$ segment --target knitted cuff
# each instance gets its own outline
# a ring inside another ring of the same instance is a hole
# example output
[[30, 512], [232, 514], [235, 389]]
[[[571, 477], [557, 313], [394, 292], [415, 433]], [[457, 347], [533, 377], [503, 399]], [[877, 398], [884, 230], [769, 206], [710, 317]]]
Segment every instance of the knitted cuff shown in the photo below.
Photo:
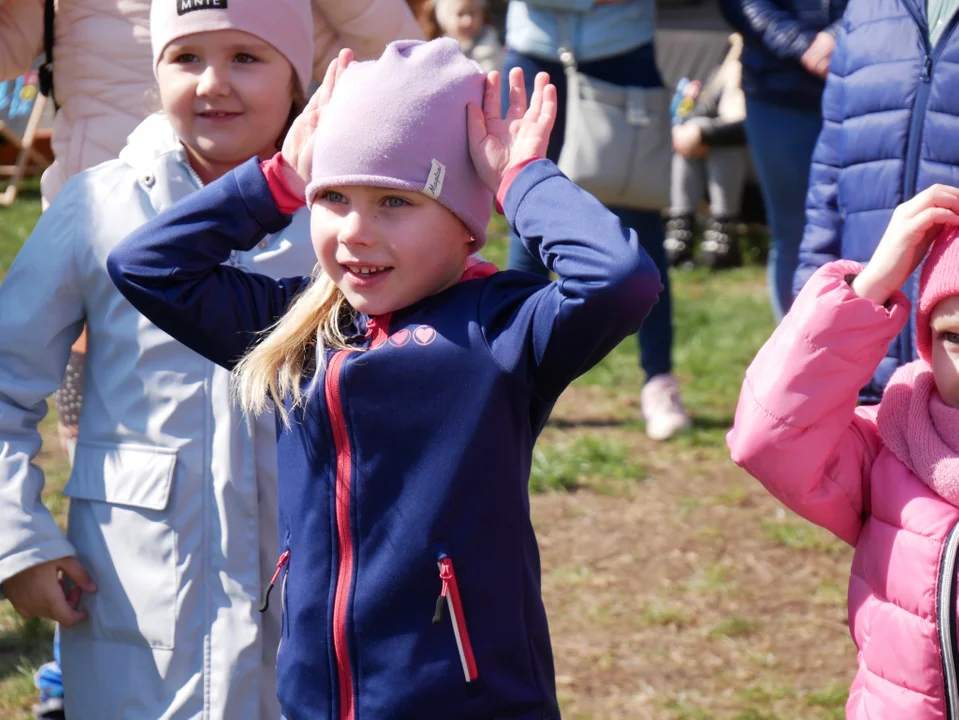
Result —
[[69, 426], [77, 426], [79, 421], [79, 413], [82, 405], [83, 391], [83, 377], [85, 362], [85, 354], [73, 351], [70, 356], [62, 385], [55, 393], [54, 400], [60, 423]]
[[279, 152], [272, 158], [259, 164], [266, 178], [270, 191], [278, 210], [285, 215], [291, 215], [305, 205], [305, 195], [301, 193], [295, 193], [283, 171], [284, 158]]

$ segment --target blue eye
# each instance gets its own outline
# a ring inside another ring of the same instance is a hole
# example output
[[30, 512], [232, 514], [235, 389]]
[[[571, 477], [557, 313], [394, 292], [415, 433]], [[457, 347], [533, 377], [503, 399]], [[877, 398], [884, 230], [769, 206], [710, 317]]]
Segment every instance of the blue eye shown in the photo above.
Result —
[[945, 342], [959, 345], [959, 333], [955, 332], [942, 332], [941, 336]]
[[324, 192], [321, 198], [332, 203], [343, 203], [347, 202], [347, 198], [342, 194], [338, 192], [329, 190]]
[[242, 64], [250, 64], [255, 63], [259, 61], [256, 57], [248, 53], [238, 53], [235, 57], [235, 61]]
[[174, 58], [172, 62], [176, 64], [192, 64], [198, 60], [198, 56], [192, 53], [181, 53]]
[[394, 196], [391, 196], [384, 199], [384, 206], [395, 209], [404, 207], [410, 204], [408, 201], [402, 198]]

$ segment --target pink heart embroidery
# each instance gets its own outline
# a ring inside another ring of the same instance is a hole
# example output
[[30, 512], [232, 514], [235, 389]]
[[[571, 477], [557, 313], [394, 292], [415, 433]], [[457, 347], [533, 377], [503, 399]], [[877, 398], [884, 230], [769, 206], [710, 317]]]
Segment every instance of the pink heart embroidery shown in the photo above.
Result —
[[436, 334], [435, 329], [427, 325], [421, 325], [414, 330], [413, 335], [413, 339], [418, 345], [425, 346], [429, 345], [435, 340]]
[[409, 343], [411, 336], [411, 332], [407, 329], [403, 329], [390, 336], [389, 342], [396, 347], [402, 347]]

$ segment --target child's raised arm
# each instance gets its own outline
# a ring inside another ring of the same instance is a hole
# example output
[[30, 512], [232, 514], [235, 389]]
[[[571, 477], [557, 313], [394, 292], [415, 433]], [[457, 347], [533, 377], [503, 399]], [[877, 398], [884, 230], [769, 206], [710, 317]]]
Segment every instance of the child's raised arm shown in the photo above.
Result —
[[[145, 316], [177, 340], [221, 366], [231, 369], [257, 339], [257, 334], [270, 327], [283, 313], [298, 293], [309, 283], [309, 268], [304, 268], [304, 276], [277, 280], [224, 265], [233, 252], [250, 250], [266, 235], [284, 229], [291, 219], [272, 201], [262, 201], [273, 196], [256, 157], [178, 203], [134, 232], [110, 253], [107, 264], [110, 275], [122, 294]], [[305, 186], [299, 176], [308, 174], [313, 135], [321, 112], [331, 94], [337, 78], [352, 60], [352, 52], [345, 49], [331, 62], [324, 81], [286, 135], [281, 155], [289, 160], [272, 166], [297, 193]]]
[[309, 280], [309, 276], [277, 280], [224, 265], [233, 252], [252, 249], [266, 234], [282, 230], [290, 220], [275, 207], [246, 201], [258, 195], [251, 188], [267, 182], [255, 158], [184, 199], [130, 235], [111, 252], [106, 265], [113, 282], [134, 307], [172, 337], [215, 363], [231, 369], [257, 338], [257, 334], [272, 325]]
[[[556, 92], [544, 72], [537, 75], [528, 108], [521, 69], [510, 72], [510, 109], [500, 120], [499, 75], [491, 72], [482, 110], [471, 105], [468, 116], [471, 154], [481, 178], [494, 191], [511, 227], [521, 236], [530, 254], [541, 257], [547, 268], [559, 277], [545, 287], [530, 285], [530, 296], [518, 310], [507, 298], [516, 298], [512, 292], [496, 296], [497, 282], [492, 284], [482, 310], [490, 348], [502, 365], [511, 366], [530, 361], [529, 371], [541, 399], [554, 400], [571, 381], [594, 365], [627, 336], [636, 332], [662, 290], [658, 269], [639, 244], [635, 231], [623, 227], [617, 217], [592, 196], [568, 180], [551, 161], [543, 160], [556, 112]], [[530, 359], [516, 349], [532, 345]], [[507, 276], [497, 283], [516, 283]]]
[[938, 187], [929, 189], [898, 208], [868, 267], [849, 261], [835, 261], [820, 268], [801, 291], [788, 315], [756, 356], [745, 377], [733, 427], [726, 438], [733, 460], [764, 484], [769, 491], [797, 513], [826, 528], [849, 543], [855, 543], [869, 503], [868, 484], [872, 463], [881, 446], [876, 427], [875, 408], [856, 408], [858, 391], [874, 373], [890, 342], [903, 327], [909, 315], [909, 302], [898, 289], [921, 261], [941, 226], [959, 224], [959, 190]]

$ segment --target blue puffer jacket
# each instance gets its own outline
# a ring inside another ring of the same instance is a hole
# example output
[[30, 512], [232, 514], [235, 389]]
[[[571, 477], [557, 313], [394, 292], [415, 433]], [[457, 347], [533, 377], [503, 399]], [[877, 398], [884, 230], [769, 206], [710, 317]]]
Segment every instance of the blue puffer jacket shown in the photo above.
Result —
[[742, 57], [743, 71], [743, 90], [747, 95], [772, 104], [814, 110], [819, 108], [823, 85], [822, 81], [805, 70], [800, 63], [800, 58], [810, 46], [817, 33], [824, 30], [835, 34], [848, 0], [719, 0], [721, 11], [727, 21], [744, 36], [745, 44]]
[[[807, 201], [807, 221], [796, 279], [797, 292], [817, 268], [840, 257], [867, 263], [871, 257], [897, 205], [935, 183], [959, 186], [959, 33], [955, 31], [959, 15], [951, 19], [934, 50], [929, 47], [924, 0], [852, 0], [841, 24], [823, 99], [824, 127], [814, 155]], [[914, 323], [910, 320], [860, 398], [865, 402], [878, 402], [888, 379], [898, 366], [916, 359]], [[918, 273], [903, 289], [915, 304]]]

